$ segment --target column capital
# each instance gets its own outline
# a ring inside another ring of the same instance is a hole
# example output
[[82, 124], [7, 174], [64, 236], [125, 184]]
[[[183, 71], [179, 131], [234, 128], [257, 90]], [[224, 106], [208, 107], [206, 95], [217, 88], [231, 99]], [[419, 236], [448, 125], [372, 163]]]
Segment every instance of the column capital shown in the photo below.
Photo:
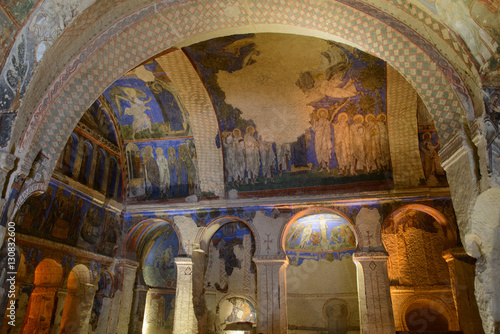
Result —
[[175, 264], [178, 265], [192, 265], [193, 263], [193, 261], [191, 257], [175, 257], [174, 260]]
[[476, 259], [467, 254], [464, 248], [462, 247], [457, 247], [455, 248], [451, 248], [444, 251], [443, 251], [442, 255], [446, 262], [451, 262], [449, 261], [457, 260], [468, 263], [469, 264], [475, 264], [476, 260]]
[[139, 263], [138, 262], [127, 259], [118, 259], [116, 266], [120, 266], [124, 268], [124, 269], [135, 270], [139, 267]]
[[8, 172], [12, 170], [14, 168], [15, 164], [16, 156], [13, 155], [6, 151], [2, 150], [0, 150], [0, 167], [3, 171]]
[[353, 259], [355, 262], [372, 261], [387, 261], [389, 255], [385, 252], [355, 252], [353, 255]]
[[269, 255], [255, 256], [251, 259], [256, 263], [254, 264], [275, 265], [288, 265], [289, 261], [286, 255], [282, 254], [278, 255]]

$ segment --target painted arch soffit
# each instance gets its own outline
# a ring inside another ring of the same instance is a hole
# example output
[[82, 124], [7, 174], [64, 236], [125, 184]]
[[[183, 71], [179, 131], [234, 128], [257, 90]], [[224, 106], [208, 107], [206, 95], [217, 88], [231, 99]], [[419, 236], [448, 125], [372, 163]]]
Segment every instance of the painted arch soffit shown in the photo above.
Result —
[[[184, 10], [195, 5], [200, 10], [204, 10], [206, 15], [194, 24], [196, 29], [177, 31], [165, 31], [160, 42], [154, 33], [152, 38], [148, 38], [152, 47], [144, 46], [144, 50], [135, 50], [133, 55], [128, 53], [131, 49], [122, 50], [120, 41], [128, 40], [131, 32], [135, 29], [143, 30], [139, 34], [143, 33], [147, 35], [156, 29], [165, 29], [174, 23], [178, 27], [184, 26], [171, 21], [180, 19], [171, 15], [167, 17], [153, 11], [147, 12], [149, 8], [159, 9], [160, 3], [140, 10], [141, 27], [137, 26], [139, 21], [130, 16], [115, 23], [114, 27], [121, 25], [126, 26], [127, 30], [108, 31], [111, 35], [102, 34], [70, 62], [66, 71], [61, 74], [49, 88], [33, 114], [19, 146], [18, 154], [23, 155], [27, 153], [30, 160], [29, 152], [36, 152], [36, 149], [27, 150], [31, 145], [39, 146], [41, 142], [49, 143], [48, 151], [56, 156], [62, 148], [67, 134], [74, 122], [71, 118], [62, 117], [63, 125], [59, 126], [52, 121], [59, 121], [58, 111], [61, 107], [75, 110], [76, 118], [82, 106], [87, 105], [94, 99], [97, 92], [102, 92], [103, 88], [108, 85], [118, 70], [133, 63], [140, 63], [152, 53], [159, 52], [163, 49], [184, 39], [208, 32], [226, 28], [236, 29], [238, 24], [230, 15], [222, 18], [214, 17], [214, 9], [206, 4], [199, 4], [185, 3], [168, 7], [162, 6], [163, 13], [171, 14], [176, 10]], [[458, 124], [456, 119], [461, 113], [455, 94], [448, 86], [440, 96], [429, 96], [425, 101], [434, 106], [445, 105], [444, 110], [434, 117], [440, 124], [440, 135], [447, 139], [454, 130], [453, 124], [446, 127], [442, 121], [451, 115], [451, 123]], [[396, 42], [401, 38], [402, 46], [409, 45], [408, 50], [415, 52], [426, 61], [432, 63], [429, 56], [414, 45], [412, 40], [406, 40], [398, 29], [387, 26], [367, 15], [354, 11], [356, 16], [373, 28], [380, 26], [388, 43]], [[83, 64], [98, 64], [97, 60], [110, 51], [121, 53], [126, 62], [121, 64], [109, 64], [106, 69], [98, 69], [102, 73], [97, 82], [93, 83], [93, 93], [78, 94], [80, 85], [88, 85], [89, 74], [93, 74], [92, 68]], [[295, 22], [288, 16], [285, 21], [292, 28], [307, 25], [319, 32], [324, 31], [346, 37], [354, 43], [358, 42], [356, 38], [350, 31], [340, 31], [342, 27], [336, 26], [326, 28], [315, 20], [307, 18], [318, 14], [316, 9], [308, 7], [300, 22]], [[265, 15], [255, 17], [259, 24], [276, 23], [274, 16], [267, 20]], [[351, 17], [346, 10], [344, 21], [349, 21], [346, 26], [357, 25], [356, 18]], [[390, 59], [402, 72], [407, 72], [401, 59]], [[154, 29], [143, 20], [146, 16], [150, 16], [156, 25]], [[276, 4], [265, 4], [269, 7], [261, 7], [265, 11], [274, 11]], [[443, 87], [447, 86], [445, 76], [439, 75], [438, 80]], [[361, 42], [363, 48], [372, 50], [375, 45]], [[422, 85], [419, 89], [420, 93], [430, 92], [429, 88]], [[326, 17], [325, 21], [331, 20], [336, 23], [337, 17]], [[77, 97], [70, 100], [63, 96], [68, 95]], [[385, 59], [390, 58], [388, 54], [379, 54]], [[344, 6], [332, 2], [331, 6]], [[214, 24], [222, 19], [224, 24]], [[369, 29], [360, 34], [370, 34]], [[162, 28], [157, 26], [168, 22], [171, 24], [164, 24]], [[123, 38], [107, 39], [114, 36]], [[172, 37], [165, 40], [164, 35]], [[32, 141], [35, 137], [42, 140]], [[243, 25], [248, 21], [241, 20]], [[28, 100], [27, 106], [24, 110], [31, 104]], [[420, 41], [425, 44], [423, 37]], [[236, 13], [238, 17], [244, 15]], [[462, 81], [461, 88], [465, 88]], [[411, 69], [408, 69], [407, 77]], [[55, 131], [54, 126], [59, 127]]]

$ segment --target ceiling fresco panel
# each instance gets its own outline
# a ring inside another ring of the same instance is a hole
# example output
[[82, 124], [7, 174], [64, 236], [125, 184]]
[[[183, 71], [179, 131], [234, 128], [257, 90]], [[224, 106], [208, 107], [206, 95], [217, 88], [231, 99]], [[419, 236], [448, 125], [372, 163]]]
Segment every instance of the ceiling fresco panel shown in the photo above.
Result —
[[386, 67], [383, 61], [347, 46], [342, 46], [323, 40], [291, 35], [259, 34], [255, 35], [239, 35], [215, 39], [184, 48], [197, 66], [211, 94], [218, 115], [225, 158], [226, 186], [228, 190], [235, 189], [241, 192], [302, 188], [304, 184], [317, 187], [378, 181], [387, 184], [392, 179], [386, 122]]

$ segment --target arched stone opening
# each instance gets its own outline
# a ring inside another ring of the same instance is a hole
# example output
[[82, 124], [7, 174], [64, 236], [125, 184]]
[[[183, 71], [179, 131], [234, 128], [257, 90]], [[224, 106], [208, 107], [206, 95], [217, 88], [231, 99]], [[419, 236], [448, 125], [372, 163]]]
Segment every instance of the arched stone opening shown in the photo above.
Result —
[[174, 315], [176, 299], [177, 278], [178, 272], [174, 259], [182, 252], [181, 238], [174, 224], [158, 219], [151, 219], [140, 222], [132, 229], [127, 237], [126, 249], [128, 256], [135, 255], [140, 265], [136, 281], [133, 309], [132, 327], [134, 331], [142, 331], [142, 333], [172, 333], [174, 325]]
[[240, 296], [232, 294], [229, 294], [220, 301], [217, 306], [217, 320], [216, 322], [221, 329], [219, 333], [253, 333], [256, 321], [256, 305], [255, 300], [251, 300], [248, 296]]
[[[283, 246], [289, 261], [286, 273], [288, 333], [311, 333], [318, 332], [347, 333], [348, 329], [351, 333], [360, 332], [358, 292], [356, 272], [356, 266], [352, 259], [357, 247], [357, 233], [349, 219], [339, 212], [330, 209], [316, 208], [303, 211], [294, 216], [284, 229], [283, 236]], [[337, 300], [337, 304], [328, 304], [333, 300]], [[304, 307], [312, 311], [303, 313]], [[346, 310], [350, 310], [350, 316], [347, 316]]]
[[[382, 240], [389, 255], [388, 262], [388, 270], [395, 321], [396, 330], [405, 330], [420, 331], [417, 327], [434, 328], [438, 331], [451, 331], [460, 329], [456, 314], [465, 317], [472, 317], [472, 314], [461, 314], [457, 312], [458, 306], [458, 296], [452, 284], [457, 278], [450, 275], [455, 274], [443, 256], [445, 251], [449, 252], [455, 250], [458, 236], [457, 229], [442, 213], [431, 207], [417, 204], [408, 204], [398, 208], [386, 217], [382, 227]], [[415, 299], [418, 294], [423, 292], [450, 305], [454, 309], [449, 312], [450, 316], [442, 319], [440, 308], [435, 312], [437, 304], [416, 305], [408, 310], [403, 304], [408, 298]], [[408, 321], [412, 322], [409, 327], [405, 327]], [[429, 331], [432, 329], [422, 329], [422, 331]], [[427, 313], [428, 319], [423, 318]], [[424, 326], [423, 322], [429, 324]]]
[[403, 330], [409, 331], [413, 333], [424, 333], [429, 332], [433, 333], [437, 332], [441, 333], [445, 333], [456, 329], [456, 320], [453, 314], [453, 311], [443, 300], [429, 296], [423, 295], [411, 297], [405, 301], [401, 315], [401, 321], [403, 325]]
[[[196, 296], [194, 302], [195, 310], [198, 320], [198, 328], [200, 332], [207, 331], [222, 333], [237, 327], [253, 329], [257, 321], [255, 313], [256, 287], [256, 268], [252, 259], [255, 253], [256, 245], [255, 230], [251, 224], [235, 217], [222, 217], [211, 222], [199, 238], [200, 248], [206, 252], [193, 252], [194, 266], [194, 273], [203, 272], [202, 281], [197, 275], [193, 275], [193, 288]], [[247, 310], [253, 308], [253, 316], [245, 312], [245, 317], [238, 317], [240, 308]], [[230, 316], [233, 309], [235, 313]]]
[[34, 283], [35, 287], [30, 296], [28, 306], [21, 333], [49, 333], [55, 312], [55, 304], [57, 291], [62, 280], [63, 272], [62, 266], [54, 260], [50, 259], [45, 259], [39, 263], [35, 270]]
[[323, 314], [327, 321], [327, 326], [328, 334], [344, 334], [348, 333], [349, 329], [349, 323], [351, 314], [349, 304], [345, 301], [341, 299], [334, 298], [326, 302], [323, 307]]

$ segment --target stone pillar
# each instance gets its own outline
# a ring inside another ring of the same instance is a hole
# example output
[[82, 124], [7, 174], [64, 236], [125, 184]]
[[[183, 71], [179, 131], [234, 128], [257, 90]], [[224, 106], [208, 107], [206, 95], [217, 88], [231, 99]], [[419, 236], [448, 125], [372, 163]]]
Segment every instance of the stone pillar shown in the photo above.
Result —
[[256, 265], [257, 271], [257, 333], [270, 334], [287, 333], [288, 327], [287, 319], [286, 290], [286, 268], [288, 265], [288, 259], [283, 256], [257, 256], [252, 259]]
[[80, 322], [80, 329], [79, 334], [89, 334], [89, 326], [92, 308], [96, 291], [96, 287], [94, 284], [86, 283], [83, 287], [82, 291], [81, 302], [80, 307], [81, 305]]
[[132, 311], [133, 317], [131, 320], [130, 333], [139, 333], [143, 332], [143, 326], [145, 321], [147, 306], [148, 305], [146, 301], [149, 289], [149, 287], [145, 285], [137, 284], [134, 289], [134, 299]]
[[447, 263], [449, 269], [453, 295], [458, 319], [460, 327], [464, 334], [480, 334], [484, 333], [478, 308], [474, 294], [475, 259], [467, 255], [463, 248], [454, 248], [443, 252], [443, 256]]
[[121, 289], [121, 295], [120, 306], [118, 314], [118, 321], [116, 331], [116, 333], [128, 333], [128, 330], [133, 299], [134, 289], [134, 284], [136, 279], [137, 265], [128, 263], [118, 263], [117, 266], [121, 267], [122, 277], [120, 291]]
[[95, 332], [95, 334], [106, 334], [107, 327], [109, 319], [109, 317], [111, 306], [111, 298], [107, 297], [103, 297], [101, 311]]
[[193, 301], [193, 294], [192, 290], [193, 286], [192, 279], [192, 270], [193, 263], [191, 258], [185, 257], [176, 257], [175, 262], [177, 269], [177, 284], [175, 302], [174, 324], [173, 333], [180, 334], [193, 334], [198, 333], [197, 322], [195, 315]]
[[57, 292], [57, 306], [56, 304], [54, 323], [53, 322], [51, 333], [54, 334], [58, 334], [60, 329], [60, 325], [61, 323], [64, 306], [68, 292], [67, 288], [59, 288]]
[[357, 269], [359, 308], [360, 308], [360, 319], [361, 333], [375, 333], [380, 334], [391, 333], [395, 333], [395, 328], [389, 280], [387, 266], [388, 255], [384, 252], [358, 252], [354, 254], [354, 259]]
[[500, 333], [500, 262], [500, 188], [490, 188], [479, 196], [475, 204], [471, 213], [471, 221], [472, 225], [469, 233], [465, 235], [465, 243], [464, 247], [468, 254], [477, 259], [475, 265], [476, 269], [475, 290], [475, 294], [478, 307], [482, 320], [484, 332], [489, 334]]

